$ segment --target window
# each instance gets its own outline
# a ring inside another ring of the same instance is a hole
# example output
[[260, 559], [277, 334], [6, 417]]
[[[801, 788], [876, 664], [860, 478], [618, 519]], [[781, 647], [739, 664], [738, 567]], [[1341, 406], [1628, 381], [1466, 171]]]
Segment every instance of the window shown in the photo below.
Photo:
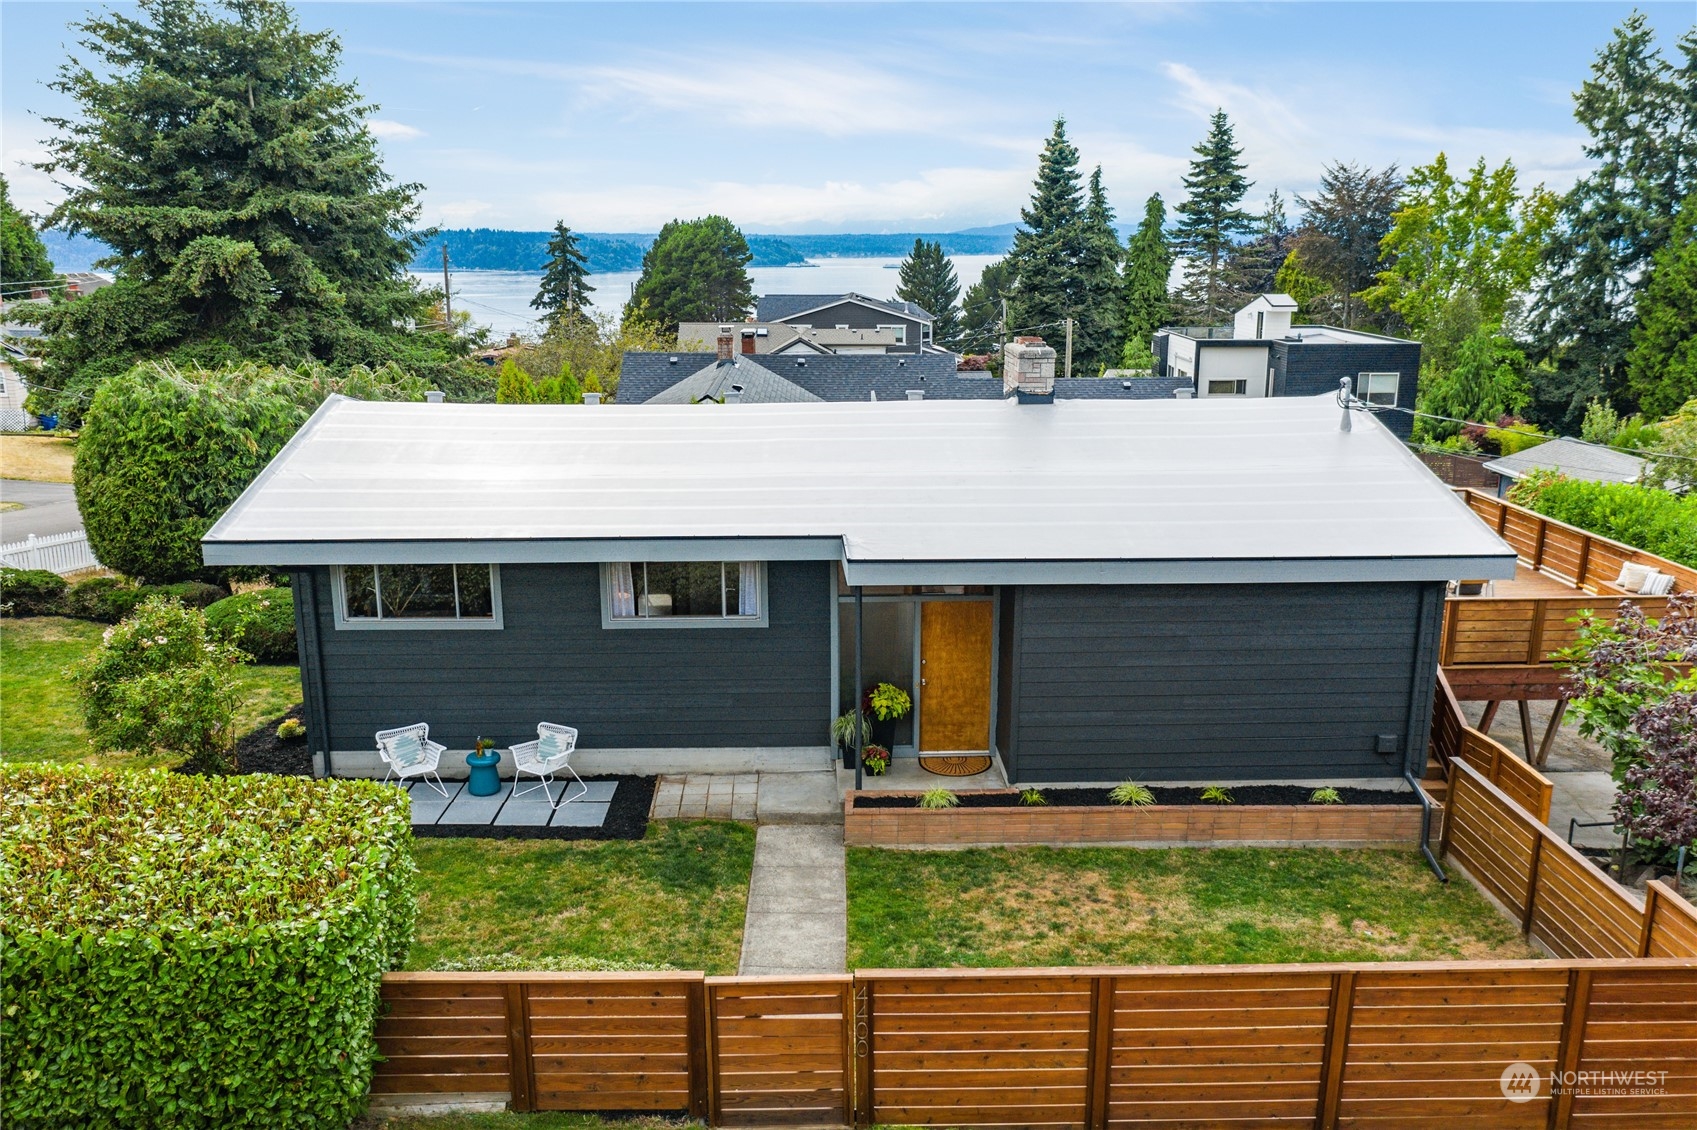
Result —
[[765, 570], [760, 562], [624, 562], [607, 564], [603, 569], [604, 627], [669, 627], [765, 626], [767, 622], [765, 594]]
[[1370, 405], [1384, 407], [1396, 407], [1401, 373], [1393, 372], [1365, 372], [1358, 375], [1356, 387], [1357, 398]]
[[502, 626], [499, 575], [494, 565], [382, 565], [338, 566], [332, 574], [337, 629], [470, 628], [498, 629]]
[[888, 329], [894, 332], [894, 339], [899, 344], [906, 344], [906, 325], [905, 324], [879, 324], [876, 328], [880, 330]]
[[1207, 385], [1207, 396], [1247, 396], [1247, 379], [1241, 380], [1208, 380]]
[[1258, 311], [1256, 314], [1256, 323], [1255, 338], [1260, 339], [1265, 337], [1264, 328], [1264, 323], [1265, 311]]

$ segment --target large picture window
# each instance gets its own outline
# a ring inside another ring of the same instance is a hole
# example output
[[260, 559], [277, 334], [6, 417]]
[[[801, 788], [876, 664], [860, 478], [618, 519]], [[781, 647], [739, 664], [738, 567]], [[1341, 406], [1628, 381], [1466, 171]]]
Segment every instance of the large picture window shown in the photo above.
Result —
[[609, 626], [691, 627], [706, 626], [765, 625], [765, 570], [760, 562], [622, 562], [605, 565], [603, 578], [604, 622]]
[[337, 628], [500, 628], [501, 622], [499, 575], [494, 565], [384, 565], [339, 566], [333, 573]]

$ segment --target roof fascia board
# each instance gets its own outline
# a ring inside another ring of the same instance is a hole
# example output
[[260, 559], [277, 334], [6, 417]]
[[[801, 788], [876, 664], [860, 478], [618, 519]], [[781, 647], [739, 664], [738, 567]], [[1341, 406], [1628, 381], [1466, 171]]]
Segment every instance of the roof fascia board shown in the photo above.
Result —
[[1087, 584], [1198, 584], [1386, 582], [1513, 578], [1516, 560], [1512, 554], [1502, 556], [1366, 559], [1095, 561], [867, 562], [850, 560], [843, 565], [849, 585], [1023, 584], [1030, 585]]
[[723, 538], [436, 540], [289, 542], [203, 542], [203, 558], [207, 565], [446, 564], [499, 564], [631, 561], [802, 560], [842, 560], [844, 543], [837, 537], [795, 538], [727, 537]]

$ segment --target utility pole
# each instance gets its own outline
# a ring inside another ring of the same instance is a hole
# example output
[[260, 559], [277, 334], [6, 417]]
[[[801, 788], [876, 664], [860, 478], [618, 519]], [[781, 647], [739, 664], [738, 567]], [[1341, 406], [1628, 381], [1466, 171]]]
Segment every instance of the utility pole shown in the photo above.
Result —
[[1070, 379], [1073, 374], [1073, 342], [1074, 320], [1070, 315], [1065, 321], [1066, 340], [1065, 347], [1065, 376]]
[[451, 308], [451, 285], [449, 269], [449, 251], [445, 241], [442, 247], [442, 264], [444, 284], [444, 311], [445, 331], [451, 334], [454, 332]]
[[1002, 355], [1005, 351], [1008, 322], [1007, 300], [1003, 296], [1000, 300], [1001, 306], [1001, 316], [998, 329], [998, 356]]

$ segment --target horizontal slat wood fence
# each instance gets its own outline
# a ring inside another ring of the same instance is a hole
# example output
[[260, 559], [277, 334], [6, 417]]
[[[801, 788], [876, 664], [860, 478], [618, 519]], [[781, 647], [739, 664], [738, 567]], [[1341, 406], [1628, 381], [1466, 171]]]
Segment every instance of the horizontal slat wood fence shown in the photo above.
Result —
[[[1040, 970], [882, 970], [798, 979], [704, 978], [697, 974], [394, 974], [383, 987], [392, 1011], [378, 1040], [385, 1054], [373, 1090], [383, 1093], [507, 1092], [515, 1110], [681, 1111], [722, 1126], [896, 1124], [968, 1126], [1133, 1127], [1689, 1127], [1697, 1124], [1697, 959], [1665, 959]], [[1551, 1072], [1664, 1072], [1648, 1094], [1551, 1093]], [[1528, 1063], [1539, 1076], [1538, 1094], [1523, 1104], [1504, 1098], [1502, 1072], [1511, 1063]], [[1676, 947], [1693, 927], [1686, 905], [1660, 935]]]
[[1548, 822], [1553, 794], [1553, 783], [1533, 766], [1484, 733], [1469, 725], [1444, 672], [1439, 670], [1435, 686], [1429, 749], [1449, 776], [1454, 762], [1465, 761], [1542, 823]]
[[1601, 620], [1613, 620], [1623, 599], [1632, 601], [1653, 617], [1666, 611], [1666, 598], [1629, 595], [1612, 586], [1625, 562], [1643, 564], [1676, 577], [1675, 591], [1697, 591], [1697, 571], [1656, 555], [1590, 533], [1477, 490], [1457, 490], [1470, 509], [1509, 543], [1527, 567], [1542, 571], [1585, 591], [1570, 596], [1532, 599], [1462, 598], [1447, 600], [1440, 649], [1441, 662], [1448, 666], [1519, 664], [1534, 665], [1552, 662], [1556, 652], [1577, 642], [1576, 618], [1588, 610]]

